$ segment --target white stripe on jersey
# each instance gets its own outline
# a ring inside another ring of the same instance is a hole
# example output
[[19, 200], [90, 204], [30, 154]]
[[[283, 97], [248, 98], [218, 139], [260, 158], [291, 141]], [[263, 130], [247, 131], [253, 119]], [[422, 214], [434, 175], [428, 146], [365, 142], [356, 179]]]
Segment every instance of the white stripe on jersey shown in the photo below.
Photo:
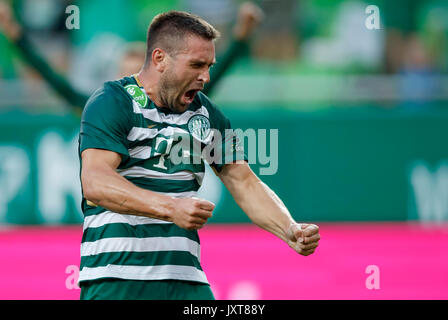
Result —
[[151, 154], [152, 148], [149, 146], [137, 146], [137, 147], [130, 149], [128, 149], [128, 150], [130, 157], [140, 159], [149, 159]]
[[146, 118], [154, 122], [170, 124], [178, 125], [182, 125], [187, 124], [190, 118], [195, 115], [203, 115], [209, 118], [209, 113], [207, 109], [203, 106], [195, 111], [188, 110], [180, 114], [165, 114], [161, 112], [156, 108], [150, 109], [143, 109], [138, 103], [133, 100], [133, 109], [134, 113], [141, 114]]
[[139, 266], [117, 265], [110, 264], [106, 266], [90, 268], [85, 267], [80, 270], [78, 282], [81, 281], [91, 280], [105, 277], [129, 279], [134, 280], [153, 280], [174, 279], [190, 281], [196, 281], [208, 284], [208, 281], [204, 272], [192, 266], [167, 265], [153, 266]]
[[[132, 127], [127, 137], [127, 140], [132, 141], [141, 141], [147, 139], [154, 139], [157, 135], [162, 135], [166, 137], [178, 136], [191, 135], [188, 131], [181, 128], [175, 127], [169, 127], [163, 128], [159, 130], [155, 128]], [[208, 145], [212, 142], [216, 130], [211, 130], [210, 133], [205, 140], [199, 140], [193, 136], [195, 140]]]
[[[170, 222], [158, 219], [147, 217], [128, 214], [123, 214], [117, 213], [110, 211], [106, 211], [99, 214], [84, 217], [83, 229], [101, 227], [107, 224], [114, 223], [126, 223], [133, 226], [137, 225], [152, 224], [170, 224], [173, 222]], [[164, 193], [164, 195], [180, 198], [189, 198], [198, 196], [197, 192], [191, 191], [192, 192], [172, 193]]]
[[200, 260], [200, 247], [199, 243], [185, 237], [180, 237], [174, 236], [172, 237], [149, 237], [145, 238], [125, 237], [105, 238], [90, 242], [83, 242], [81, 245], [81, 257], [92, 255], [97, 255], [102, 253], [119, 252], [147, 252], [170, 251], [182, 251], [189, 252]]
[[141, 216], [132, 215], [128, 214], [122, 214], [109, 211], [106, 211], [99, 214], [84, 217], [83, 230], [85, 230], [88, 228], [96, 228], [101, 227], [107, 224], [116, 223], [125, 223], [133, 226], [137, 225], [152, 224], [170, 224], [173, 222], [170, 222], [158, 219]]
[[133, 127], [130, 131], [127, 137], [128, 141], [141, 141], [147, 139], [154, 139], [157, 135], [161, 135], [169, 137], [175, 135], [175, 134], [180, 135], [184, 135], [189, 134], [187, 131], [181, 128], [173, 127], [167, 127], [159, 130], [155, 128], [151, 128]]
[[183, 170], [185, 171], [180, 171], [172, 173], [165, 173], [145, 168], [136, 166], [125, 169], [117, 169], [117, 173], [118, 173], [122, 176], [126, 177], [147, 178], [153, 179], [176, 180], [187, 181], [197, 179], [198, 183], [201, 184], [204, 178], [205, 172], [196, 172], [196, 173], [189, 171]]

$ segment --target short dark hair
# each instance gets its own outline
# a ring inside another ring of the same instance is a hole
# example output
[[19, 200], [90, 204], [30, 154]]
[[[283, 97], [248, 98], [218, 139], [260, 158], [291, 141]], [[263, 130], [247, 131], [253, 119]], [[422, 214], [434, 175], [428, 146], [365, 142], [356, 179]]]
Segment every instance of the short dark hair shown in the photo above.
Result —
[[220, 37], [220, 33], [210, 24], [198, 16], [187, 12], [173, 10], [156, 15], [148, 28], [147, 37], [147, 44], [145, 66], [149, 64], [153, 50], [158, 47], [166, 51], [170, 54], [175, 54], [182, 46], [182, 42], [187, 36], [194, 35], [212, 41]]

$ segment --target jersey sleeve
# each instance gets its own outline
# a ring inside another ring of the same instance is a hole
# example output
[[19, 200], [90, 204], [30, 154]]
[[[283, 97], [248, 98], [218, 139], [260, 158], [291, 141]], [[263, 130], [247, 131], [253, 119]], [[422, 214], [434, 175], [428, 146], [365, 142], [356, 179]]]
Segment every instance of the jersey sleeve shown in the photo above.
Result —
[[79, 143], [79, 151], [80, 153], [89, 148], [102, 149], [112, 151], [120, 154], [125, 158], [129, 157], [127, 137], [132, 125], [132, 118], [124, 99], [120, 97], [116, 90], [109, 86], [105, 85], [102, 89], [98, 90], [89, 100], [87, 103], [82, 116]]
[[239, 160], [247, 161], [247, 156], [244, 150], [243, 143], [232, 128], [230, 120], [218, 109], [214, 107], [214, 108], [211, 118], [214, 129], [220, 132], [218, 135], [219, 139], [212, 142], [215, 149], [220, 153], [219, 157], [215, 158], [215, 161], [209, 162], [210, 166], [220, 173], [224, 165], [232, 163]]

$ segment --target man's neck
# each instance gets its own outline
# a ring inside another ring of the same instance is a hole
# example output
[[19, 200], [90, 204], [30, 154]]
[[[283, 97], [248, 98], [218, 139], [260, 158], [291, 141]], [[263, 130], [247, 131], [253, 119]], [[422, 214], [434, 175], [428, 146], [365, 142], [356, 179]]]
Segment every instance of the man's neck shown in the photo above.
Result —
[[158, 106], [162, 106], [162, 104], [159, 98], [157, 93], [158, 91], [158, 84], [156, 80], [154, 75], [151, 74], [148, 70], [144, 69], [134, 76], [139, 86], [142, 87], [151, 100]]

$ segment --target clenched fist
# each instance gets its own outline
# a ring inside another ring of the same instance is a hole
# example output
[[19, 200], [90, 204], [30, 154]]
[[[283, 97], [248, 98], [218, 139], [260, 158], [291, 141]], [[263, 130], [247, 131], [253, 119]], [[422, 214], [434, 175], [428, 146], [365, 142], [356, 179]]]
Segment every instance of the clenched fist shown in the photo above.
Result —
[[172, 221], [178, 226], [185, 229], [190, 230], [194, 230], [202, 228], [209, 218], [212, 217], [212, 213], [215, 207], [213, 203], [209, 201], [197, 198], [176, 198], [175, 201], [173, 214]]
[[10, 4], [2, 0], [0, 0], [0, 30], [11, 40], [16, 41], [20, 36], [22, 32], [22, 28], [16, 19]]
[[290, 226], [287, 233], [288, 245], [297, 252], [302, 255], [307, 256], [313, 253], [318, 246], [320, 238], [319, 229], [318, 225], [312, 224], [303, 224], [295, 223]]
[[248, 1], [241, 4], [238, 13], [237, 21], [234, 27], [233, 32], [235, 38], [241, 41], [247, 40], [251, 35], [255, 29], [264, 18], [264, 14], [261, 8], [253, 2]]

